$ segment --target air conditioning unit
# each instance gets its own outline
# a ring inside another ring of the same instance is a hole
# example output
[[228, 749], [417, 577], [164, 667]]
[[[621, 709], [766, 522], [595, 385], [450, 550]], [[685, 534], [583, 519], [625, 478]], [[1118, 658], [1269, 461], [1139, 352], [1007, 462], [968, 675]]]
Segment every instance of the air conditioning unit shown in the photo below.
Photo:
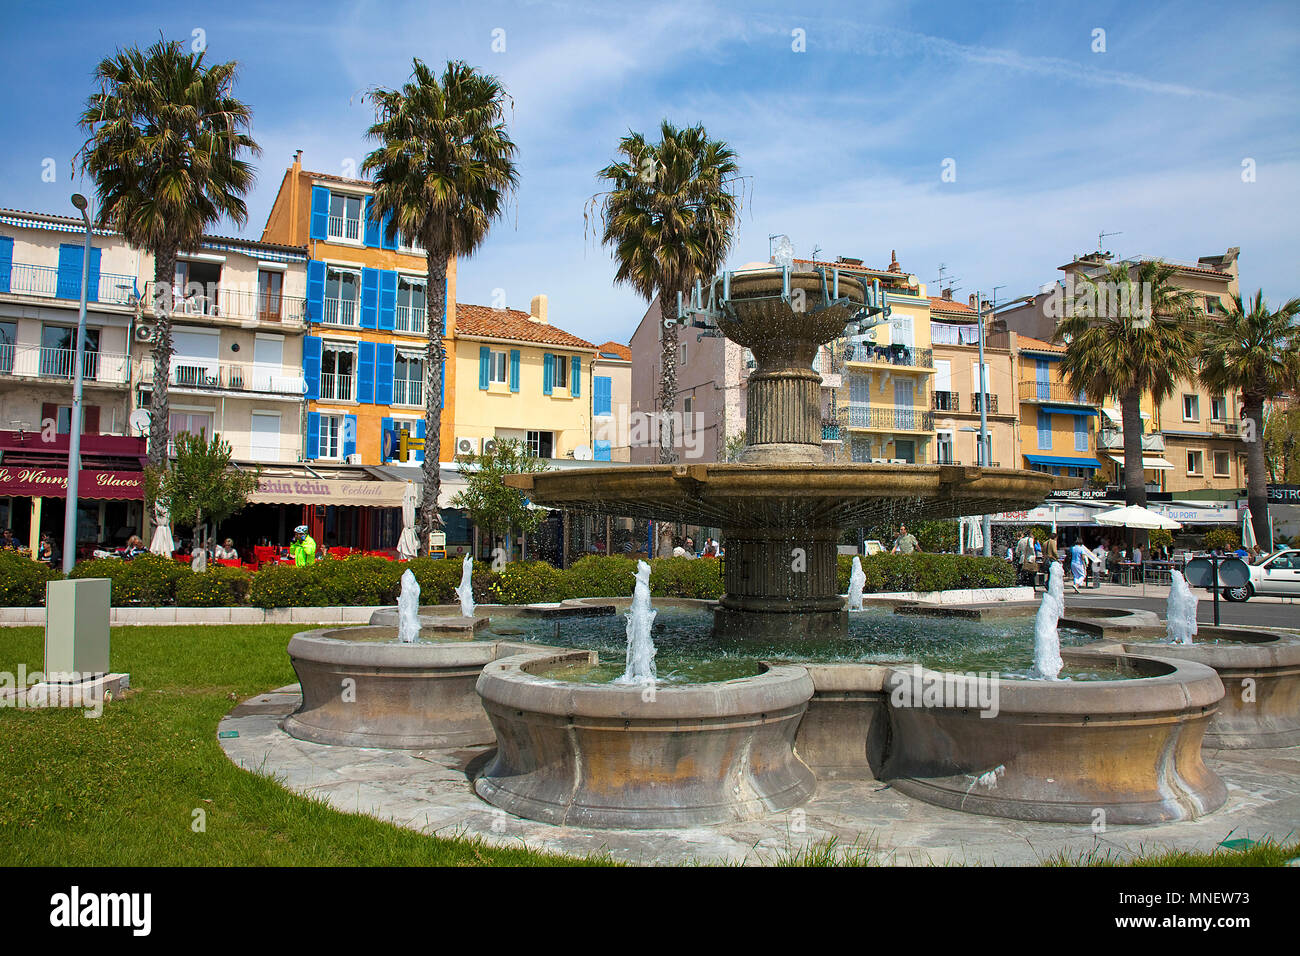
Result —
[[475, 455], [479, 454], [481, 440], [477, 437], [457, 437], [455, 441], [455, 455]]
[[149, 325], [142, 324], [136, 327], [134, 335], [137, 342], [151, 342], [154, 334], [154, 327]]
[[889, 462], [891, 464], [907, 464], [908, 462], [903, 459], [890, 459]]
[[884, 464], [889, 463], [889, 460], [884, 458], [873, 458], [870, 460], [872, 464]]
[[494, 454], [498, 447], [499, 441], [495, 438], [484, 438], [482, 441], [482, 453], [486, 455]]
[[346, 456], [346, 463], [352, 465], [358, 465], [362, 464], [362, 455], [358, 453], [356, 453]]

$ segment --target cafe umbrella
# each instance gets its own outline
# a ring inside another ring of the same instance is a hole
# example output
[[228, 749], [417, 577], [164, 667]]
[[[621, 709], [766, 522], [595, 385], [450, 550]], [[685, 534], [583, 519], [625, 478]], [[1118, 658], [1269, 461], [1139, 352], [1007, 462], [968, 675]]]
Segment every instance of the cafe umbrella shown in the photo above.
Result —
[[157, 500], [154, 505], [155, 519], [155, 530], [151, 540], [149, 549], [151, 553], [170, 558], [175, 550], [170, 524], [170, 514], [167, 504], [161, 500]]

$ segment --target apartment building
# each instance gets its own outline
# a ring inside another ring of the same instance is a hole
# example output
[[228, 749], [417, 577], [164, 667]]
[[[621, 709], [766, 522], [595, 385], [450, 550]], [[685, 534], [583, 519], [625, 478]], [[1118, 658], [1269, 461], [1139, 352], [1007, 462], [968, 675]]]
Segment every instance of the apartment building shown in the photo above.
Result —
[[373, 189], [368, 181], [304, 170], [300, 150], [284, 177], [263, 232], [263, 242], [307, 247], [305, 314], [307, 329], [302, 348], [302, 370], [308, 404], [303, 453], [305, 460], [370, 465], [383, 464], [381, 436], [385, 421], [411, 421], [416, 437], [424, 438], [425, 406], [432, 401], [443, 405], [441, 445], [450, 457], [454, 434], [455, 363], [444, 361], [442, 394], [427, 396], [425, 363], [430, 323], [441, 328], [446, 355], [452, 355], [455, 324], [455, 259], [448, 262], [446, 289], [446, 315], [426, 316], [427, 261], [423, 249], [387, 235], [388, 220], [378, 221], [370, 215]]
[[598, 346], [593, 362], [592, 441], [595, 461], [630, 462], [630, 422], [632, 375], [632, 355], [630, 346], [610, 340]]
[[1010, 338], [1018, 371], [1017, 393], [1019, 402], [1020, 445], [1023, 458], [1015, 466], [1052, 474], [1091, 480], [1104, 466], [1097, 456], [1099, 411], [1082, 393], [1070, 388], [1061, 372], [1061, 363], [1065, 353], [1065, 347], [1017, 333], [996, 333]]

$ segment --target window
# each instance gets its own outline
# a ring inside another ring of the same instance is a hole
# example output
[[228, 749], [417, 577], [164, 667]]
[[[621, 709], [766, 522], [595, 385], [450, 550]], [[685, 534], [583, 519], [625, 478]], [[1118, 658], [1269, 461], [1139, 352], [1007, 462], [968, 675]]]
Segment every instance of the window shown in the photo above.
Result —
[[1230, 420], [1228, 416], [1228, 409], [1226, 397], [1222, 395], [1216, 395], [1211, 397], [1211, 417], [1214, 422], [1225, 422]]
[[0, 373], [11, 373], [14, 367], [16, 336], [16, 323], [10, 322], [0, 322]]
[[953, 464], [953, 433], [950, 431], [938, 431], [936, 441], [936, 463], [941, 464]]
[[346, 270], [328, 266], [326, 276], [323, 323], [328, 324], [346, 326], [356, 326], [358, 322], [361, 275], [359, 271]]
[[354, 401], [356, 393], [357, 350], [355, 345], [333, 345], [326, 343], [322, 350], [321, 376], [319, 396], [321, 401]]
[[1215, 451], [1213, 455], [1214, 473], [1215, 477], [1228, 477], [1230, 474], [1230, 453], [1226, 451]]
[[319, 438], [318, 457], [328, 459], [338, 459], [342, 457], [343, 424], [343, 416], [329, 415], [321, 415], [319, 421]]
[[213, 437], [212, 412], [196, 412], [172, 411], [169, 417], [169, 429], [172, 439], [169, 443], [168, 450], [169, 455], [175, 455], [175, 436], [184, 431], [196, 436], [203, 435], [209, 440]]
[[507, 384], [507, 352], [494, 350], [489, 353], [489, 384]]
[[567, 389], [569, 384], [569, 358], [566, 356], [556, 355], [553, 363], [554, 373], [552, 384], [553, 388]]
[[687, 416], [692, 415], [694, 410], [693, 403], [693, 396], [688, 396], [684, 398], [683, 405], [683, 413]]
[[1200, 418], [1199, 411], [1199, 395], [1183, 394], [1183, 421], [1198, 422]]
[[426, 280], [403, 275], [398, 275], [395, 322], [396, 331], [422, 334], [426, 332]]
[[[39, 375], [72, 379], [75, 371], [76, 339], [77, 332], [75, 328], [47, 325], [42, 328], [41, 350], [39, 368]], [[94, 380], [97, 376], [100, 330], [87, 328], [86, 333], [83, 360], [83, 378]]]
[[1040, 409], [1038, 414], [1037, 431], [1037, 438], [1039, 450], [1052, 450], [1052, 430], [1051, 419], [1052, 417], [1050, 413]]
[[328, 238], [357, 242], [361, 242], [361, 219], [363, 202], [362, 197], [333, 192], [330, 195], [328, 225]]
[[597, 416], [607, 416], [612, 414], [612, 377], [606, 376], [595, 376], [593, 391], [594, 395], [593, 406], [593, 414]]
[[1203, 452], [1198, 450], [1187, 452], [1187, 474], [1190, 476], [1198, 476], [1203, 474]]
[[281, 299], [283, 279], [283, 272], [262, 270], [258, 274], [258, 318], [264, 321], [281, 321]]
[[174, 309], [177, 313], [199, 315], [220, 315], [219, 292], [222, 264], [203, 261], [193, 261], [178, 259], [176, 263], [173, 292]]
[[394, 393], [393, 404], [423, 406], [423, 392], [424, 366], [423, 357], [415, 353], [398, 352], [395, 359], [394, 376]]
[[535, 457], [545, 459], [553, 458], [553, 433], [548, 431], [527, 431], [526, 436], [526, 442], [529, 453]]
[[1086, 452], [1089, 448], [1089, 432], [1088, 428], [1089, 420], [1088, 416], [1077, 415], [1075, 418], [1074, 441], [1074, 449], [1077, 451]]
[[688, 343], [684, 342], [680, 344], [680, 350], [679, 367], [684, 368], [688, 363]]

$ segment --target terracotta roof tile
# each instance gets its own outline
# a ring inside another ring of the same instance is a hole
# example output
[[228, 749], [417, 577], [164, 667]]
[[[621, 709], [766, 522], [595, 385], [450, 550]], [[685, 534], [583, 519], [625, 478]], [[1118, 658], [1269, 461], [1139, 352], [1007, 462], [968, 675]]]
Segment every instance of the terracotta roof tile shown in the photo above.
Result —
[[934, 297], [929, 297], [930, 309], [932, 312], [937, 311], [953, 313], [959, 313], [973, 316], [976, 314], [976, 310], [968, 304], [940, 297]]
[[477, 336], [560, 346], [576, 349], [596, 351], [596, 346], [553, 325], [532, 321], [529, 313], [510, 309], [496, 309], [479, 305], [456, 303], [456, 334], [460, 336]]
[[1057, 353], [1064, 353], [1066, 350], [1064, 346], [1051, 343], [1027, 335], [1017, 334], [1017, 341], [1019, 348], [1023, 350], [1042, 351]]
[[630, 362], [632, 358], [631, 350], [629, 346], [614, 341], [610, 341], [597, 346], [600, 352], [615, 355], [621, 360]]

